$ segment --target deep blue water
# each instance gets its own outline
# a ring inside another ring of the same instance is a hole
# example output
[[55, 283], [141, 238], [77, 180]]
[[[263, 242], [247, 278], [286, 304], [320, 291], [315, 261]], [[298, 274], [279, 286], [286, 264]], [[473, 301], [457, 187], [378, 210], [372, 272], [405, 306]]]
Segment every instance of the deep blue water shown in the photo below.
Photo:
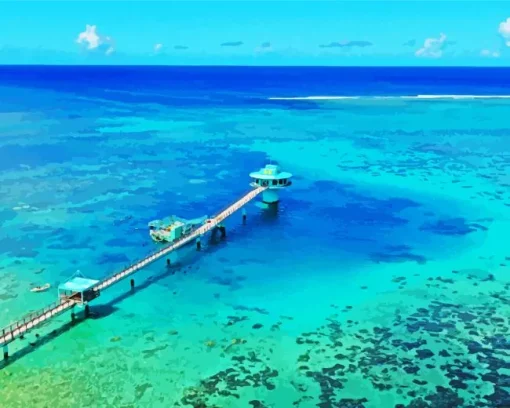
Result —
[[[506, 95], [510, 86], [510, 68], [422, 67], [207, 67], [181, 66], [177, 67], [163, 66], [0, 66], [0, 84], [12, 86], [37, 87], [77, 93], [84, 95], [106, 96], [110, 99], [120, 99], [129, 102], [153, 102], [167, 105], [194, 106], [221, 102], [225, 103], [266, 104], [269, 97], [322, 96], [402, 96], [425, 95]], [[123, 91], [132, 92], [136, 90], [144, 91], [134, 95], [119, 93]]]

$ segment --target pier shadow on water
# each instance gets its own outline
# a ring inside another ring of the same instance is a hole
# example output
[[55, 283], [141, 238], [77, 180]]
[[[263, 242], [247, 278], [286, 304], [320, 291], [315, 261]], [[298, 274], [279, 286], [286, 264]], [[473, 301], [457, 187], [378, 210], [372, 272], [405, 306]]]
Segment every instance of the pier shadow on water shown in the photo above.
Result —
[[[194, 254], [209, 254], [222, 247], [227, 244], [227, 238], [233, 235], [235, 236], [244, 231], [248, 224], [241, 224], [227, 231], [227, 237], [221, 236], [220, 231], [216, 229], [209, 235], [209, 239], [205, 240], [199, 252], [195, 250], [195, 243], [193, 243], [193, 249], [188, 248], [188, 252], [179, 257], [183, 260], [165, 267], [165, 272], [150, 276], [141, 283], [105, 303], [94, 305], [89, 305], [90, 309], [89, 317], [85, 317], [84, 312], [78, 313], [76, 319], [66, 323], [46, 334], [38, 336], [36, 341], [29, 341], [26, 337], [23, 339], [16, 339], [16, 341], [23, 341], [26, 345], [10, 355], [7, 360], [4, 359], [0, 361], [0, 370], [7, 367], [27, 355], [48, 343], [52, 340], [61, 335], [66, 333], [76, 326], [88, 319], [99, 319], [104, 318], [114, 313], [118, 310], [117, 304], [121, 302], [140, 291], [171, 276], [179, 274], [186, 274], [191, 267], [191, 263], [196, 259]], [[129, 285], [129, 279], [125, 278], [125, 285]], [[258, 223], [253, 223], [252, 226], [257, 226]], [[35, 333], [36, 329], [30, 332]]]
[[[100, 319], [108, 316], [117, 311], [118, 309], [115, 305], [142, 290], [146, 289], [152, 284], [171, 276], [181, 271], [184, 267], [181, 263], [177, 263], [167, 268], [166, 272], [148, 278], [141, 284], [130, 290], [129, 289], [124, 293], [103, 304], [89, 305], [90, 309], [90, 315], [85, 317], [84, 312], [78, 313], [75, 321], [70, 321], [66, 323], [46, 334], [39, 336], [36, 341], [30, 342], [26, 337], [22, 340], [18, 338], [14, 341], [23, 341], [26, 346], [10, 355], [8, 359], [0, 361], [0, 370], [15, 362], [46, 344], [57, 337], [67, 332], [87, 319]], [[125, 283], [129, 284], [127, 278]]]
[[[117, 311], [118, 309], [115, 305], [123, 301], [133, 295], [164, 279], [179, 273], [186, 273], [185, 263], [179, 262], [166, 267], [166, 272], [151, 276], [143, 281], [139, 286], [135, 284], [134, 288], [130, 289], [107, 302], [102, 304], [92, 305], [90, 307], [90, 318], [97, 319], [106, 317]], [[128, 283], [127, 278], [125, 283]]]
[[74, 321], [70, 321], [64, 324], [48, 333], [44, 335], [39, 336], [35, 341], [29, 341], [25, 336], [23, 340], [18, 338], [14, 341], [20, 341], [26, 345], [9, 356], [7, 360], [4, 359], [0, 361], [0, 370], [1, 370], [12, 364], [27, 355], [48, 343], [57, 337], [69, 331], [81, 323], [86, 319], [84, 318], [78, 318]]

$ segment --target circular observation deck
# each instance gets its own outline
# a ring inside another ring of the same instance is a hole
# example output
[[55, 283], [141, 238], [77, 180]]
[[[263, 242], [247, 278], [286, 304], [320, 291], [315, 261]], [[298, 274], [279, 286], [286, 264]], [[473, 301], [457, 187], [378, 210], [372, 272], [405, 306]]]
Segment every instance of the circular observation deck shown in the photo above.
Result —
[[280, 189], [288, 187], [293, 183], [290, 180], [293, 174], [286, 172], [280, 172], [278, 165], [267, 165], [258, 171], [250, 173], [250, 176], [253, 180], [253, 184], [271, 189]]

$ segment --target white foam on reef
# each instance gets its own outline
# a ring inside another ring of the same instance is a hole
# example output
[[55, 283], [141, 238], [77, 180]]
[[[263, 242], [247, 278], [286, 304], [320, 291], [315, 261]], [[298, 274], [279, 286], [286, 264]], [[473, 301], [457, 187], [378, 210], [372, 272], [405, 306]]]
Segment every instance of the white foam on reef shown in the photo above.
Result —
[[438, 99], [510, 99], [510, 95], [439, 95], [425, 95], [393, 96], [309, 96], [287, 97], [269, 97], [268, 100], [338, 100], [367, 99]]
[[510, 95], [417, 95], [415, 96], [405, 97], [403, 98], [420, 99], [509, 99]]

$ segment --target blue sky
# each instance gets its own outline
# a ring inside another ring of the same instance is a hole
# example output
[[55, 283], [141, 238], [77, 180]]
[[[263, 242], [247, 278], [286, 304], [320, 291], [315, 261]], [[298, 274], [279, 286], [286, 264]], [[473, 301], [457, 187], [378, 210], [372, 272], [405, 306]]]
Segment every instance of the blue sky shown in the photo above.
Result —
[[84, 64], [287, 65], [510, 65], [510, 7], [509, 2], [477, 1], [281, 1], [144, 1], [19, 1], [0, 1], [0, 64]]

